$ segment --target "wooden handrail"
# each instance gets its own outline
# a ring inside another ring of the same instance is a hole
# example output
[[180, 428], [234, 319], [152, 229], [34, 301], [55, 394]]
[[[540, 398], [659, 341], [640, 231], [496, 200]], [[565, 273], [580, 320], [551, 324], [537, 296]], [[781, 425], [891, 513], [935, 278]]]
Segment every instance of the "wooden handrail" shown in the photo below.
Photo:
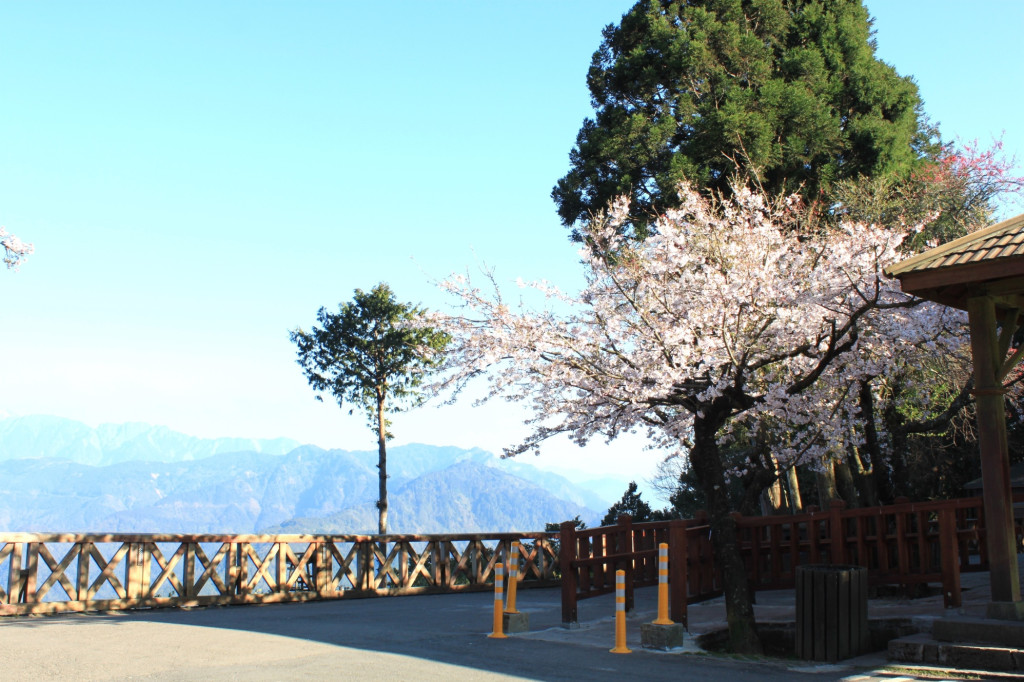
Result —
[[0, 615], [224, 604], [240, 604], [481, 590], [491, 589], [496, 563], [506, 560], [514, 541], [522, 543], [520, 579], [524, 586], [556, 585], [557, 557], [552, 533], [519, 533], [416, 535], [282, 535], [66, 533], [0, 533]]
[[[795, 583], [795, 570], [798, 565], [817, 563], [854, 564], [868, 567], [870, 583], [912, 586], [927, 583], [941, 584], [946, 606], [960, 606], [960, 571], [988, 570], [982, 497], [939, 501], [905, 502], [880, 507], [847, 509], [842, 502], [832, 504], [828, 510], [812, 510], [796, 515], [756, 517], [733, 516], [751, 584], [755, 590], [792, 588]], [[575, 621], [578, 600], [610, 592], [607, 572], [600, 567], [612, 562], [632, 573], [634, 586], [653, 584], [646, 568], [655, 547], [639, 545], [660, 537], [670, 544], [671, 619], [686, 623], [686, 605], [721, 595], [721, 578], [714, 560], [705, 513], [692, 520], [632, 524], [626, 516], [615, 525], [577, 531], [570, 524], [561, 526], [563, 589], [563, 623]], [[605, 548], [627, 531], [632, 533], [632, 551], [604, 554]], [[1024, 529], [1017, 527], [1018, 538], [1024, 534]], [[1015, 501], [1024, 501], [1024, 496], [1016, 496]]]

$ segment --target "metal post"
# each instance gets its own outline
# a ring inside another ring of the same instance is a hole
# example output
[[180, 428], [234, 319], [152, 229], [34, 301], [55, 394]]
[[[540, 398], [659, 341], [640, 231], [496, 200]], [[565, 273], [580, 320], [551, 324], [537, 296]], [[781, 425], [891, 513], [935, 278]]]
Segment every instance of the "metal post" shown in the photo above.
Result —
[[669, 595], [668, 572], [668, 549], [669, 545], [662, 542], [659, 546], [658, 579], [659, 581], [658, 588], [658, 615], [652, 624], [663, 625], [670, 625], [674, 623], [669, 617]]
[[626, 654], [631, 653], [626, 644], [626, 575], [624, 570], [616, 570], [615, 625], [615, 646], [609, 651], [615, 653]]
[[503, 599], [504, 565], [498, 562], [495, 567], [495, 588], [493, 612], [493, 632], [487, 637], [492, 638], [507, 638], [503, 631]]

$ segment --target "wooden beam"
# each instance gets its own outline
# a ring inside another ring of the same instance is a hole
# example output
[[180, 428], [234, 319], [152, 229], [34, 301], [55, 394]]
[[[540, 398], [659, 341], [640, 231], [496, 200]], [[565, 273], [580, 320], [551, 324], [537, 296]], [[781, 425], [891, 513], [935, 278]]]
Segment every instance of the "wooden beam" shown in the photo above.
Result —
[[1020, 312], [1020, 308], [1015, 307], [1007, 310], [1000, 316], [1000, 329], [996, 354], [996, 359], [998, 363], [1002, 362], [1008, 351], [1014, 335], [1019, 328], [1017, 322]]
[[1024, 277], [1009, 277], [990, 282], [984, 284], [983, 288], [985, 295], [995, 296], [1018, 295], [1024, 292]]

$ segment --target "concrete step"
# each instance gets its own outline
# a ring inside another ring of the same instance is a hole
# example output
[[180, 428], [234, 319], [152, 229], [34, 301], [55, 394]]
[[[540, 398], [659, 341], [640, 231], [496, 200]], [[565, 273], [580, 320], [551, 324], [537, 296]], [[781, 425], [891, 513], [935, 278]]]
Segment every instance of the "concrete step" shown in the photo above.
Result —
[[1024, 622], [1016, 621], [961, 617], [945, 617], [933, 621], [932, 632], [934, 639], [944, 642], [968, 642], [1020, 649], [1024, 649]]
[[889, 660], [898, 662], [912, 664], [917, 663], [947, 668], [983, 671], [1024, 671], [1024, 649], [998, 646], [985, 643], [947, 642], [938, 640], [927, 634], [917, 634], [896, 639], [889, 641]]

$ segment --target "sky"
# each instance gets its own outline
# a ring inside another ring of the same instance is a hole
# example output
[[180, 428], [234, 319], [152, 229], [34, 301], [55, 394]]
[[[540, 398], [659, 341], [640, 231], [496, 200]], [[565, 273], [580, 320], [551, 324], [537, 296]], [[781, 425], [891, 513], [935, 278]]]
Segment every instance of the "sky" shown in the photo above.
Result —
[[[287, 331], [312, 324], [321, 305], [334, 309], [356, 290], [387, 281], [402, 300], [445, 311], [453, 303], [435, 285], [451, 273], [493, 268], [500, 281], [546, 279], [571, 292], [583, 282], [577, 254], [556, 214], [549, 190], [568, 169], [568, 155], [582, 122], [592, 112], [584, 77], [605, 25], [616, 22], [633, 3], [629, 0], [407, 1], [376, 4], [350, 1], [3, 2], [0, 11], [0, 223], [37, 249], [18, 272], [2, 272], [0, 412], [10, 415], [52, 414], [89, 423], [149, 422], [201, 437], [288, 437], [329, 448], [374, 449], [375, 440], [360, 414], [316, 401], [298, 365]], [[1024, 2], [989, 0], [971, 5], [943, 0], [869, 0], [880, 57], [917, 81], [927, 113], [948, 139], [991, 141], [1001, 136], [1008, 154], [1024, 160], [1019, 41], [1024, 32]], [[526, 435], [521, 409], [504, 403], [475, 406], [468, 398], [448, 406], [436, 401], [394, 419], [395, 444], [415, 442], [500, 450]], [[636, 438], [581, 447], [555, 438], [529, 464], [574, 472], [577, 480], [603, 475], [647, 481], [663, 456]]]

